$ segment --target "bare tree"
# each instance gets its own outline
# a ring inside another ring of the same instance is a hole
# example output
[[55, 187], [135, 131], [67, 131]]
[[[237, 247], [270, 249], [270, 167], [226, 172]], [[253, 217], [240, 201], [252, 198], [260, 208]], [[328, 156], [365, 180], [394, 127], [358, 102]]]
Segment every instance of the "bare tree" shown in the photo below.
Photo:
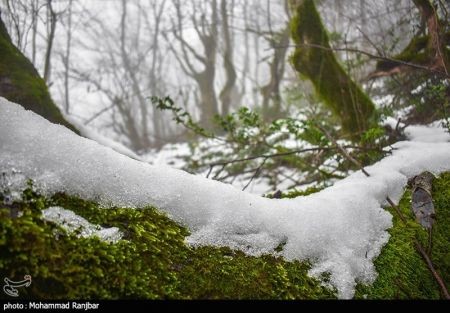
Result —
[[228, 21], [227, 0], [221, 0], [221, 7], [220, 11], [221, 13], [222, 31], [224, 44], [223, 65], [225, 70], [226, 76], [226, 82], [221, 92], [219, 97], [221, 101], [221, 112], [224, 116], [228, 114], [233, 101], [237, 100], [237, 96], [238, 92], [236, 85], [237, 78], [237, 74], [235, 68], [233, 57], [233, 44], [230, 33], [231, 31], [230, 26]]
[[[178, 61], [183, 72], [195, 81], [198, 87], [200, 104], [200, 124], [206, 128], [213, 128], [212, 117], [219, 114], [218, 103], [214, 84], [216, 73], [216, 68], [218, 28], [218, 15], [217, 0], [211, 0], [208, 5], [193, 2], [194, 12], [199, 12], [202, 8], [205, 9], [201, 14], [200, 20], [196, 19], [195, 15], [190, 16], [196, 33], [201, 43], [203, 50], [203, 55], [198, 52], [199, 49], [188, 42], [184, 35], [184, 25], [185, 17], [182, 13], [182, 6], [180, 0], [172, 0], [176, 11], [176, 20], [172, 19], [173, 35], [180, 47], [181, 53], [181, 57], [173, 44], [169, 47]], [[193, 59], [204, 68], [199, 70], [194, 64]], [[210, 20], [207, 19], [207, 9], [210, 9]]]
[[290, 30], [288, 26], [278, 34], [269, 40], [274, 52], [269, 65], [270, 69], [270, 79], [267, 85], [266, 85], [261, 88], [261, 92], [263, 97], [262, 106], [263, 118], [266, 120], [272, 120], [281, 117], [281, 100], [280, 85], [282, 81], [285, 70], [287, 52], [289, 47], [290, 37]]
[[51, 58], [53, 47], [53, 43], [54, 41], [57, 22], [57, 14], [54, 9], [52, 4], [52, 0], [47, 0], [47, 19], [48, 29], [47, 46], [45, 55], [44, 72], [43, 77], [45, 82], [49, 85], [51, 66]]
[[37, 35], [38, 19], [40, 7], [39, 0], [33, 0], [31, 3], [32, 17], [31, 15], [32, 21], [32, 37], [31, 41], [32, 49], [32, 56], [31, 60], [34, 65], [36, 62], [36, 55]]
[[[154, 33], [152, 45], [152, 54], [151, 65], [149, 73], [150, 77], [150, 87], [151, 95], [163, 95], [165, 92], [165, 87], [159, 78], [163, 75], [162, 70], [163, 59], [162, 58], [160, 43], [160, 36], [163, 19], [162, 19], [164, 11], [166, 7], [166, 2], [161, 2], [158, 9], [157, 2], [159, 0], [153, 0], [152, 6], [156, 9], [152, 11], [152, 17], [153, 25], [149, 22], [148, 15], [146, 15], [147, 19], [146, 19], [148, 27], [154, 27]], [[162, 146], [164, 144], [164, 140], [166, 136], [165, 129], [165, 123], [163, 123], [163, 116], [159, 110], [154, 110], [153, 115], [154, 136], [158, 146]]]
[[90, 123], [106, 114], [110, 114], [110, 121], [106, 124], [131, 148], [135, 151], [145, 151], [152, 148], [157, 148], [175, 139], [177, 129], [171, 129], [166, 121], [171, 117], [158, 111], [151, 105], [150, 96], [155, 95], [159, 96], [166, 95], [167, 89], [165, 75], [167, 76], [165, 47], [161, 45], [161, 33], [164, 29], [164, 12], [167, 6], [165, 2], [154, 0], [150, 3], [142, 1], [131, 2], [123, 0], [117, 8], [119, 23], [114, 27], [103, 19], [87, 12], [87, 19], [92, 27], [83, 33], [83, 40], [77, 43], [97, 57], [96, 68], [71, 67], [70, 72], [78, 82], [87, 85], [87, 89], [100, 93], [105, 97], [106, 105], [87, 119], [85, 123]]
[[70, 92], [69, 85], [70, 75], [69, 77], [70, 71], [70, 60], [72, 44], [72, 12], [73, 0], [69, 0], [67, 17], [66, 46], [65, 54], [62, 57], [62, 61], [64, 68], [64, 103], [65, 113], [68, 114], [70, 110]]

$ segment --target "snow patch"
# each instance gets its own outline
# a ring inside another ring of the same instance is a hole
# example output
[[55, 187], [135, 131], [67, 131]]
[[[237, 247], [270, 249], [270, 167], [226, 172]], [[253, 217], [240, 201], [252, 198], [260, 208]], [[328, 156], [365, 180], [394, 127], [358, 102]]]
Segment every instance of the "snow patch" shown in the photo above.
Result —
[[409, 126], [405, 129], [405, 133], [411, 140], [423, 142], [450, 142], [450, 133], [445, 129], [441, 127], [443, 121], [435, 121], [430, 125], [424, 126], [426, 125], [413, 125]]
[[[294, 199], [269, 199], [243, 192], [232, 186], [189, 174], [181, 170], [139, 162], [85, 138], [80, 137], [64, 127], [52, 124], [38, 115], [0, 97], [0, 172], [9, 173], [13, 167], [17, 174], [8, 184], [9, 191], [20, 191], [26, 184], [26, 179], [33, 179], [38, 189], [45, 194], [63, 192], [99, 202], [104, 205], [139, 207], [153, 205], [166, 212], [175, 220], [189, 227], [192, 235], [186, 239], [191, 245], [204, 245], [227, 246], [255, 255], [274, 252], [277, 247], [285, 244], [280, 254], [289, 260], [310, 260], [312, 264], [311, 275], [317, 276], [325, 272], [331, 273], [331, 284], [336, 287], [340, 298], [352, 298], [356, 281], [371, 283], [377, 276], [373, 262], [389, 239], [387, 231], [392, 225], [392, 216], [382, 208], [388, 196], [396, 202], [400, 199], [408, 178], [425, 170], [437, 173], [450, 170], [450, 145], [448, 137], [434, 136], [435, 131], [441, 134], [441, 129], [435, 127], [425, 130], [421, 128], [412, 136], [412, 141], [398, 142], [392, 155], [367, 168], [372, 177], [366, 177], [359, 171], [318, 193]], [[425, 140], [426, 135], [435, 138], [437, 142]]]
[[69, 210], [63, 209], [65, 208], [54, 206], [56, 207], [50, 207], [42, 211], [43, 217], [45, 220], [53, 222], [61, 226], [70, 233], [77, 232], [78, 237], [89, 237], [96, 236], [100, 238], [101, 240], [113, 243], [115, 243], [121, 239], [123, 235], [117, 227], [106, 228], [102, 228], [101, 226], [92, 224], [82, 217]]
[[141, 156], [142, 160], [154, 165], [159, 166], [169, 166], [175, 168], [182, 168], [186, 163], [183, 158], [190, 156], [191, 152], [188, 143], [177, 143], [175, 144], [166, 144], [158, 151], [153, 150], [146, 154]]
[[143, 161], [141, 157], [128, 148], [122, 144], [113, 140], [102, 135], [96, 131], [84, 125], [76, 119], [71, 116], [67, 115], [66, 114], [65, 119], [77, 128], [81, 135], [89, 139], [93, 140], [102, 145], [110, 148], [133, 159]]

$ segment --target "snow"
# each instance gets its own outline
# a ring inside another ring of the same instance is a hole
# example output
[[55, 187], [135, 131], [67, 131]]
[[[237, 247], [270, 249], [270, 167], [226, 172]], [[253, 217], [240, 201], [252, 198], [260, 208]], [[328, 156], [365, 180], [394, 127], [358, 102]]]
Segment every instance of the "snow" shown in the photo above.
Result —
[[115, 141], [100, 134], [94, 130], [84, 125], [76, 119], [68, 115], [65, 115], [65, 119], [77, 128], [81, 135], [85, 137], [95, 141], [102, 145], [110, 148], [120, 153], [130, 157], [136, 160], [142, 161], [141, 157], [140, 157], [131, 150], [126, 147], [120, 143]]
[[99, 202], [105, 206], [112, 205], [134, 207], [153, 205], [164, 211], [175, 220], [190, 228], [192, 235], [186, 239], [190, 245], [205, 245], [228, 246], [256, 256], [266, 253], [278, 254], [273, 250], [281, 244], [285, 244], [280, 254], [289, 260], [310, 260], [312, 264], [310, 275], [317, 276], [325, 272], [331, 273], [330, 283], [336, 287], [340, 298], [352, 298], [357, 281], [372, 283], [377, 276], [373, 261], [389, 238], [387, 231], [392, 225], [392, 216], [382, 208], [386, 203], [387, 196], [397, 202], [401, 197], [408, 178], [425, 170], [437, 173], [450, 170], [450, 135], [445, 135], [438, 126], [413, 128], [411, 141], [398, 142], [394, 146], [393, 154], [366, 169], [372, 176], [367, 178], [359, 171], [318, 193], [294, 199], [268, 199], [244, 192], [232, 186], [189, 174], [183, 171], [161, 166], [155, 166], [129, 158], [91, 140], [80, 137], [64, 127], [52, 124], [36, 114], [0, 97], [0, 173], [6, 173], [8, 192], [18, 192], [25, 187], [27, 179], [33, 179], [38, 190], [47, 195], [61, 191]]
[[186, 163], [183, 159], [191, 155], [191, 152], [188, 143], [177, 143], [175, 144], [166, 144], [158, 151], [153, 150], [146, 154], [145, 155], [141, 155], [141, 159], [151, 164], [155, 165], [170, 166], [176, 168], [180, 168], [184, 167]]
[[447, 129], [438, 126], [442, 125], [442, 121], [437, 121], [432, 124], [427, 126], [421, 125], [412, 125], [405, 129], [406, 135], [416, 141], [429, 142], [440, 142], [448, 140], [450, 135]]
[[[428, 125], [412, 125], [408, 126], [405, 130], [406, 135], [410, 140], [422, 142], [445, 142], [450, 140], [450, 135], [449, 130], [442, 127], [444, 123], [443, 119], [432, 123]], [[383, 124], [389, 125], [393, 129], [395, 129], [399, 121], [391, 117], [387, 117]], [[403, 123], [399, 123], [399, 127], [402, 128], [406, 125]]]
[[92, 224], [82, 217], [77, 215], [73, 212], [60, 207], [54, 206], [56, 207], [50, 207], [42, 211], [43, 217], [45, 220], [53, 222], [61, 226], [65, 229], [70, 233], [77, 232], [78, 237], [89, 237], [96, 236], [100, 238], [101, 240], [113, 243], [115, 243], [121, 239], [123, 235], [117, 227], [106, 228], [102, 228], [101, 226]]

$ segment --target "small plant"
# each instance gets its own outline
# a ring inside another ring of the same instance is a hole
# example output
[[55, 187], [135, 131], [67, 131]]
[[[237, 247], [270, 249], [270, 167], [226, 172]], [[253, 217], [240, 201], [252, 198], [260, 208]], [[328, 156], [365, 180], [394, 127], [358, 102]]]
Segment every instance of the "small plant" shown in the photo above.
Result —
[[[321, 187], [330, 185], [334, 180], [343, 178], [355, 167], [336, 153], [336, 148], [323, 133], [321, 129], [325, 128], [338, 138], [340, 133], [326, 123], [330, 121], [326, 118], [301, 111], [292, 115], [297, 117], [277, 119], [271, 122], [264, 122], [259, 113], [246, 107], [242, 107], [235, 112], [225, 116], [215, 116], [214, 122], [219, 130], [215, 133], [206, 130], [198, 125], [193, 119], [190, 113], [179, 107], [168, 97], [161, 99], [153, 96], [152, 101], [158, 109], [172, 112], [174, 121], [201, 137], [190, 144], [191, 154], [185, 158], [185, 170], [192, 173], [202, 174], [213, 179], [236, 184], [245, 190], [253, 181], [265, 182], [271, 190], [296, 188], [311, 184]], [[365, 164], [369, 164], [381, 158], [386, 153], [381, 149], [385, 143], [385, 134], [383, 128], [372, 128], [365, 133], [358, 144], [344, 139], [344, 144], [351, 154]]]

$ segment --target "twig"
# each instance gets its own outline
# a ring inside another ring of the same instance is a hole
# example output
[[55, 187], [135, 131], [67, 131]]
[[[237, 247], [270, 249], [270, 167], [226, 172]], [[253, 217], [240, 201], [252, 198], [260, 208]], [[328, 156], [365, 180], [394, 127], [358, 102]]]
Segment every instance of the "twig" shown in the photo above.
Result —
[[209, 178], [210, 175], [214, 167], [215, 166], [210, 166], [208, 172], [206, 176], [206, 178]]
[[343, 146], [339, 145], [335, 139], [328, 133], [328, 131], [319, 125], [316, 126], [324, 133], [324, 134], [327, 138], [329, 140], [332, 142], [336, 149], [340, 151], [342, 155], [362, 170], [363, 173], [368, 177], [370, 177], [370, 174], [365, 170], [360, 162], [355, 159], [347, 152]]
[[243, 191], [247, 190], [246, 189], [259, 174], [262, 168], [266, 162], [268, 158], [266, 157], [261, 164], [257, 169], [254, 174], [246, 185], [242, 190]]
[[427, 264], [429, 268], [435, 279], [439, 285], [443, 294], [445, 298], [445, 299], [450, 300], [450, 295], [448, 291], [444, 282], [437, 271], [436, 271], [430, 258], [426, 252], [421, 244], [415, 239], [414, 243], [416, 248], [423, 258]]
[[[227, 161], [218, 162], [207, 164], [204, 165], [206, 166], [217, 166], [226, 164], [230, 164], [249, 161], [259, 159], [270, 158], [274, 158], [292, 155], [306, 152], [334, 150], [338, 148], [336, 147], [328, 146], [326, 147], [318, 147], [302, 149], [298, 150], [294, 150], [286, 152], [271, 154], [265, 154], [238, 159], [231, 160]], [[362, 149], [361, 147], [353, 146], [344, 146], [344, 148]]]
[[227, 164], [231, 164], [236, 163], [249, 161], [259, 159], [273, 158], [291, 155], [306, 152], [317, 151], [335, 149], [332, 147], [317, 147], [313, 148], [310, 148], [280, 153], [272, 154], [266, 154], [237, 159], [227, 161], [219, 162], [208, 164], [210, 166], [215, 166]]
[[406, 219], [396, 204], [391, 200], [389, 196], [387, 196], [386, 199], [390, 205], [391, 207], [395, 209], [398, 215], [403, 223], [406, 224]]
[[360, 27], [356, 26], [357, 29], [363, 36], [371, 45], [378, 53], [381, 56], [385, 57], [384, 51], [375, 45], [368, 35], [364, 33]]
[[87, 125], [104, 113], [109, 110], [116, 106], [116, 105], [114, 102], [113, 104], [107, 107], [102, 109], [96, 113], [91, 117], [84, 122], [84, 125]]
[[222, 164], [222, 166], [218, 172], [216, 172], [216, 173], [213, 177], [212, 179], [215, 180], [225, 168], [228, 164]]

